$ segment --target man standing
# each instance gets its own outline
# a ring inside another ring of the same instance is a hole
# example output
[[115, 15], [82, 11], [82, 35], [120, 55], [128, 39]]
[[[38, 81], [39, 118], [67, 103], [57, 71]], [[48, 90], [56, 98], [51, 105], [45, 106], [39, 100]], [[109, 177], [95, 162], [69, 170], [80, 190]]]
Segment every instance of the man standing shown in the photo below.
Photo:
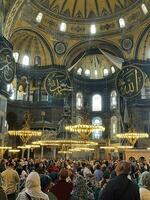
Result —
[[139, 189], [137, 185], [130, 180], [129, 181], [128, 177], [127, 177], [130, 171], [130, 163], [129, 163], [125, 161], [120, 161], [117, 165], [116, 169], [115, 169], [117, 177], [113, 179], [108, 182], [106, 186], [103, 190], [100, 196], [100, 200], [140, 200]]
[[17, 185], [19, 181], [19, 176], [17, 172], [12, 168], [14, 168], [14, 164], [11, 162], [10, 161], [7, 165], [7, 166], [6, 170], [1, 173], [4, 183], [4, 189], [7, 195], [8, 200], [14, 200], [16, 199], [16, 195]]

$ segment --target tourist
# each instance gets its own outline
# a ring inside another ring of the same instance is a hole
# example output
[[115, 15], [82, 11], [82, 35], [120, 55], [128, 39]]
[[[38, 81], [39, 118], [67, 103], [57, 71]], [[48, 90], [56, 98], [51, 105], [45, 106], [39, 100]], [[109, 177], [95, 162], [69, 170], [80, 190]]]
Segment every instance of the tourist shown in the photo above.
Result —
[[116, 178], [111, 179], [107, 184], [103, 190], [101, 195], [99, 199], [100, 200], [136, 200], [140, 200], [140, 196], [138, 186], [130, 180], [127, 177], [130, 171], [130, 163], [129, 163], [126, 161], [119, 161], [117, 165], [115, 171], [116, 169]]
[[141, 200], [150, 200], [150, 172], [145, 171], [145, 172], [142, 173], [141, 178], [141, 183], [142, 187], [140, 189], [140, 196]]
[[20, 193], [19, 194], [17, 198], [17, 200], [29, 200], [33, 198], [35, 199], [33, 200], [49, 200], [49, 199], [48, 195], [44, 193], [41, 191], [40, 178], [39, 174], [36, 172], [31, 172], [28, 176], [26, 180], [25, 186], [25, 190]]
[[59, 175], [60, 180], [52, 187], [50, 191], [56, 196], [58, 200], [68, 200], [70, 199], [70, 195], [72, 191], [73, 187], [73, 186], [72, 182], [67, 182], [66, 180], [68, 177], [68, 170], [66, 169], [62, 169], [60, 172], [60, 177]]
[[3, 200], [7, 200], [7, 196], [5, 192], [2, 187], [2, 181], [3, 183], [2, 178], [2, 176], [0, 174], [0, 199]]
[[19, 182], [19, 176], [17, 172], [16, 171], [15, 169], [14, 171], [14, 164], [13, 162], [9, 162], [8, 161], [6, 170], [1, 173], [4, 183], [3, 184], [4, 189], [7, 195], [8, 200], [15, 200], [16, 197], [17, 185]]
[[71, 200], [94, 200], [94, 196], [93, 193], [91, 193], [88, 189], [88, 187], [86, 183], [86, 179], [83, 176], [79, 175], [78, 175], [75, 181], [73, 189], [71, 196]]
[[96, 168], [94, 172], [95, 180], [98, 182], [102, 179], [103, 175], [103, 170], [102, 172], [101, 167], [99, 163], [98, 165], [97, 163]]
[[2, 173], [6, 168], [6, 160], [4, 159], [3, 158], [0, 162], [0, 173]]
[[50, 191], [50, 190], [53, 185], [52, 180], [48, 175], [42, 175], [44, 174], [40, 175], [41, 185], [41, 190], [48, 195], [49, 199], [52, 200], [57, 200], [56, 196], [51, 192]]

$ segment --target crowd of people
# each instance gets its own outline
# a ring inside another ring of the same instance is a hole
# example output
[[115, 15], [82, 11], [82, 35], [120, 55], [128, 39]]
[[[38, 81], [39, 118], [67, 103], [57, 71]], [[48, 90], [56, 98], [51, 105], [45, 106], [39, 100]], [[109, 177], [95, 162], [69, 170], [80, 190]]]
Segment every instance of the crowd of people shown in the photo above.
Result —
[[138, 161], [134, 159], [127, 161], [121, 160], [111, 161], [90, 160], [92, 161], [82, 160], [65, 160], [61, 159], [57, 160], [35, 160], [19, 159], [1, 159], [0, 164], [0, 200], [70, 200], [150, 200], [150, 166], [145, 159]]

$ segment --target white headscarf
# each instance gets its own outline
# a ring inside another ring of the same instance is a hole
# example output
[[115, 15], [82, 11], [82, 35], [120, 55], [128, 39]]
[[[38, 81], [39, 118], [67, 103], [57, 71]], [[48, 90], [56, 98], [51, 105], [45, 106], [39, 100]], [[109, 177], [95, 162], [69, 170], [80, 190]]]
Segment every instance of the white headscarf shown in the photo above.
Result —
[[25, 192], [31, 196], [31, 197], [38, 198], [42, 199], [47, 200], [49, 199], [47, 195], [41, 191], [40, 181], [40, 177], [38, 173], [36, 172], [31, 172], [28, 176], [26, 180], [25, 188]]

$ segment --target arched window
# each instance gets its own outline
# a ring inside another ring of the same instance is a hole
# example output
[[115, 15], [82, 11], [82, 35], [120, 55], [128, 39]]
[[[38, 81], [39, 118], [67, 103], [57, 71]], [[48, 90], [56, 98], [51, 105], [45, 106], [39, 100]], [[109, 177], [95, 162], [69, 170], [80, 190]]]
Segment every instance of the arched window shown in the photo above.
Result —
[[101, 95], [97, 94], [96, 94], [92, 96], [92, 111], [101, 111], [102, 109], [102, 99]]
[[16, 99], [15, 98], [15, 90], [12, 83], [11, 84], [7, 84], [7, 92], [9, 92], [10, 96], [8, 97], [12, 100]]
[[117, 94], [115, 90], [114, 89], [111, 93], [110, 98], [110, 108], [112, 109], [116, 109], [117, 107]]
[[39, 24], [41, 22], [43, 17], [43, 13], [39, 12], [37, 16], [36, 15], [36, 20]]
[[41, 65], [41, 60], [40, 56], [35, 56], [34, 61], [34, 65], [38, 65], [37, 66]]
[[82, 68], [78, 68], [77, 73], [79, 75], [83, 74], [82, 73]]
[[114, 73], [115, 73], [115, 67], [113, 66], [111, 66], [111, 72]]
[[29, 65], [29, 56], [25, 55], [23, 58], [22, 63], [24, 65]]
[[76, 94], [76, 109], [79, 110], [83, 107], [83, 97], [82, 92], [81, 94], [80, 92]]
[[119, 24], [120, 28], [125, 28], [126, 24], [124, 18], [120, 18], [119, 20]]
[[103, 71], [104, 78], [105, 77], [109, 75], [109, 73], [108, 69], [106, 69], [106, 67]]
[[14, 52], [13, 55], [13, 56], [15, 60], [15, 62], [18, 62], [19, 57], [19, 53], [18, 52]]
[[111, 137], [113, 137], [118, 131], [117, 117], [116, 116], [112, 116], [111, 119]]
[[141, 91], [141, 99], [150, 99], [150, 79], [147, 77], [145, 80], [145, 82], [143, 87]]
[[88, 77], [90, 76], [90, 71], [91, 70], [87, 69], [85, 71], [85, 76], [89, 76]]
[[[94, 139], [100, 139], [102, 136], [102, 131], [95, 130], [94, 132], [93, 130], [92, 137]], [[92, 120], [92, 124], [95, 125], [102, 125], [102, 119], [99, 117], [94, 117]]]
[[143, 3], [141, 6], [141, 8], [144, 14], [146, 15], [148, 12], [147, 6]]

